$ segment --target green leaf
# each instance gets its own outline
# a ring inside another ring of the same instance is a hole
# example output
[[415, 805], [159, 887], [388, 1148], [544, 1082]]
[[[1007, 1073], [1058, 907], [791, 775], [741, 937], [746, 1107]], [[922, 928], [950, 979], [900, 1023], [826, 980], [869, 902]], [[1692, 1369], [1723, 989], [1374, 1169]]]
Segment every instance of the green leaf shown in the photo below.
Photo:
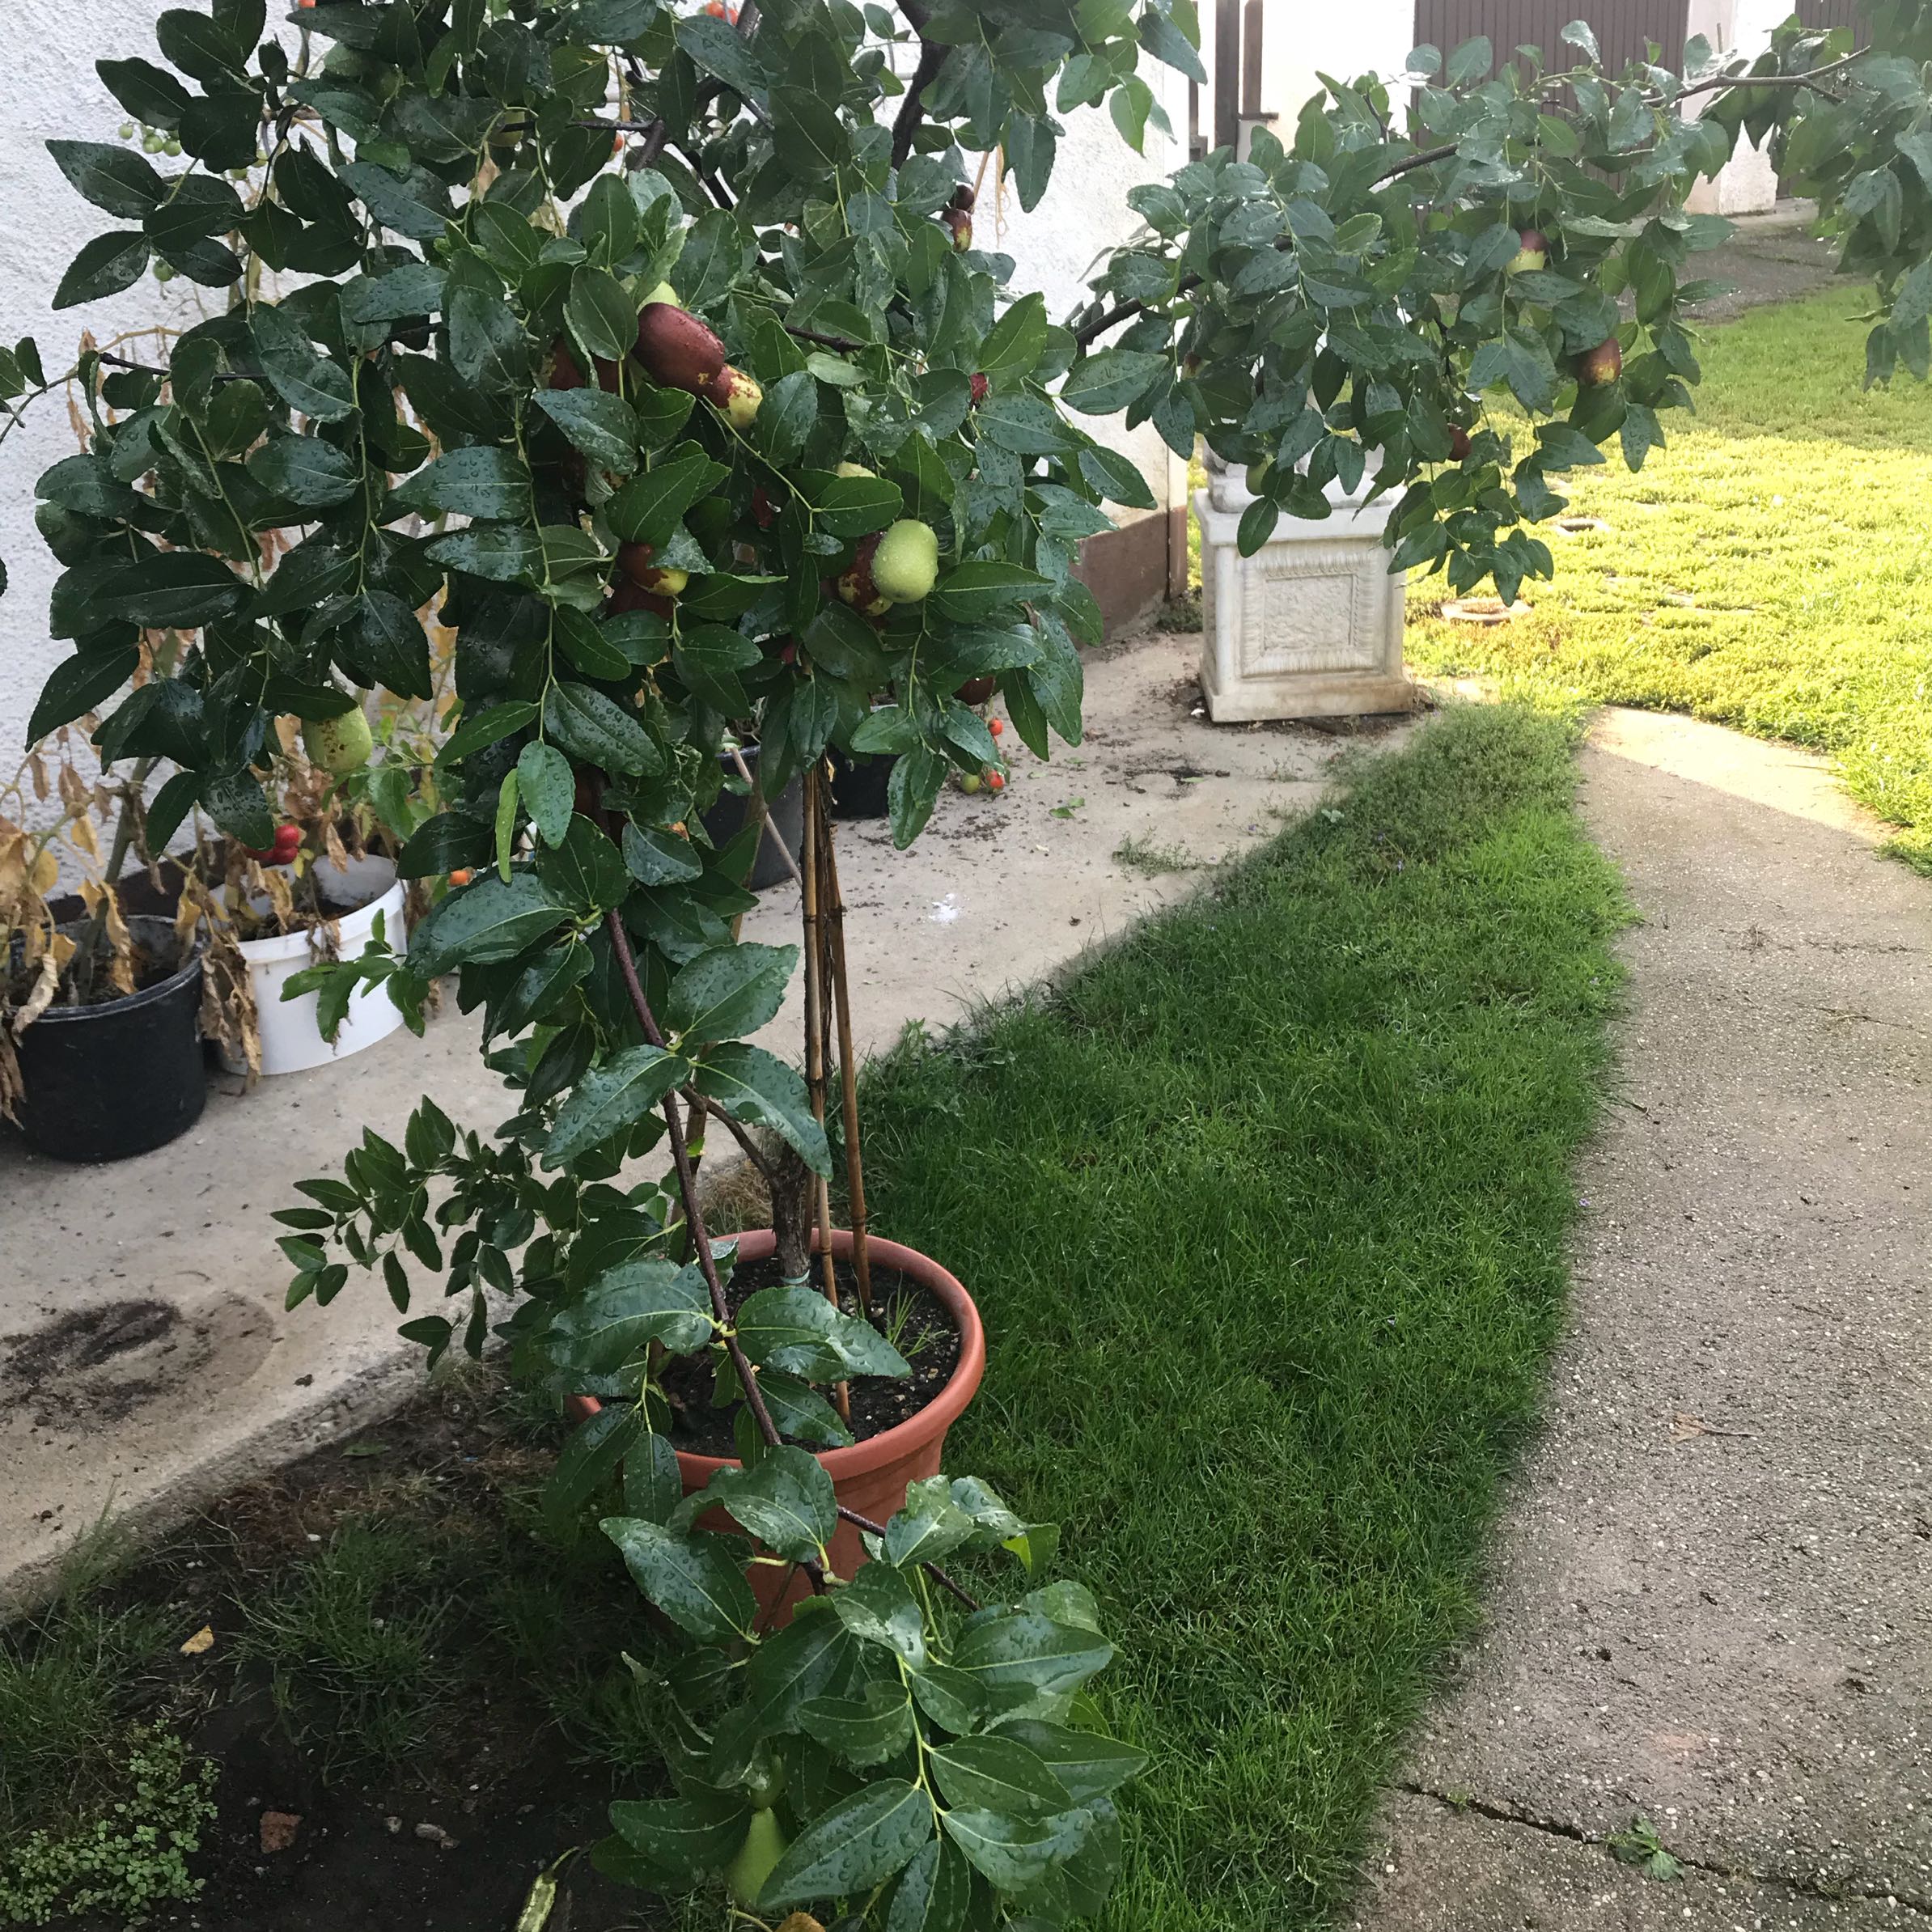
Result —
[[686, 511], [711, 485], [715, 467], [701, 451], [655, 464], [651, 469], [636, 476], [604, 505], [603, 519], [619, 541], [646, 544], [657, 549], [666, 544]]
[[773, 143], [781, 159], [802, 179], [829, 179], [848, 158], [851, 143], [834, 105], [822, 100], [809, 87], [782, 85], [771, 91]]
[[625, 1460], [623, 1472], [625, 1506], [628, 1515], [660, 1523], [666, 1523], [682, 1498], [682, 1478], [675, 1450], [666, 1436], [650, 1431], [640, 1440]]
[[539, 875], [582, 916], [603, 913], [621, 904], [630, 890], [630, 877], [614, 842], [587, 817], [579, 814], [568, 819], [561, 841], [539, 854], [535, 866]]
[[911, 1688], [921, 1709], [934, 1723], [958, 1735], [977, 1727], [985, 1713], [987, 1700], [976, 1681], [948, 1666], [930, 1661], [922, 1667], [911, 1672]]
[[447, 451], [391, 493], [390, 505], [432, 517], [449, 513], [485, 520], [515, 520], [529, 515], [532, 506], [531, 479], [515, 451], [505, 448], [474, 447]]
[[627, 680], [632, 660], [590, 615], [563, 604], [553, 608], [553, 634], [557, 643], [571, 664], [588, 678], [614, 681]]
[[647, 886], [660, 886], [683, 883], [700, 876], [704, 870], [701, 857], [688, 839], [662, 828], [642, 827], [626, 822], [621, 834], [621, 852], [632, 875]]
[[855, 1438], [832, 1405], [804, 1380], [775, 1371], [761, 1374], [760, 1384], [768, 1409], [782, 1434], [820, 1447], [849, 1446]]
[[160, 202], [167, 189], [162, 178], [142, 155], [125, 146], [91, 142], [51, 140], [46, 147], [66, 179], [85, 198], [111, 215], [142, 219]]
[[1141, 471], [1133, 460], [1119, 452], [1097, 445], [1081, 447], [1078, 457], [1081, 474], [1090, 487], [1104, 498], [1129, 507], [1155, 509], [1156, 502]]
[[1044, 296], [1034, 291], [1014, 302], [988, 333], [980, 348], [977, 369], [990, 378], [1019, 379], [1032, 374], [1044, 351], [1049, 326]]
[[114, 294], [132, 286], [146, 272], [150, 256], [146, 236], [134, 231], [112, 231], [94, 238], [83, 246], [61, 278], [52, 302], [54, 310], [63, 309]]
[[798, 1562], [821, 1558], [837, 1527], [837, 1505], [830, 1478], [811, 1452], [788, 1444], [770, 1448], [748, 1469], [730, 1464], [718, 1471], [705, 1492], [770, 1551]]
[[566, 306], [566, 316], [574, 337], [592, 357], [613, 362], [622, 359], [635, 345], [638, 336], [638, 311], [631, 297], [612, 274], [584, 265], [574, 270]]
[[1091, 1632], [1056, 1623], [1035, 1612], [1014, 1610], [975, 1624], [966, 1631], [953, 1659], [954, 1664], [988, 1690], [1026, 1689], [1049, 1700], [1067, 1697], [1112, 1659], [1112, 1647]]
[[913, 1708], [904, 1685], [879, 1683], [868, 1685], [863, 1699], [822, 1697], [807, 1701], [799, 1710], [799, 1722], [807, 1735], [852, 1765], [865, 1767], [886, 1761], [909, 1743], [913, 1732]]
[[510, 583], [539, 578], [544, 565], [544, 543], [540, 532], [523, 524], [479, 523], [440, 536], [427, 546], [426, 555], [436, 563], [494, 582]]
[[612, 1825], [618, 1835], [663, 1876], [667, 1888], [688, 1883], [730, 1859], [744, 1837], [750, 1812], [743, 1799], [712, 1792], [699, 1797], [612, 1802], [608, 1811]]
[[942, 616], [962, 624], [983, 621], [1003, 609], [1051, 591], [1050, 580], [1020, 566], [989, 560], [967, 561], [943, 574], [930, 600], [932, 608]]
[[1020, 1718], [1002, 1722], [998, 1733], [1024, 1744], [1050, 1768], [1053, 1775], [1076, 1804], [1085, 1804], [1110, 1793], [1139, 1773], [1147, 1763], [1146, 1753], [1099, 1733], [1074, 1730], [1042, 1720]]
[[521, 792], [519, 773], [514, 769], [505, 773], [500, 785], [494, 825], [494, 846], [498, 876], [506, 884], [511, 880], [515, 830]]
[[635, 413], [623, 398], [591, 387], [568, 390], [537, 390], [533, 400], [554, 422], [570, 443], [600, 468], [615, 475], [627, 476], [636, 468], [640, 433]]
[[1237, 550], [1243, 557], [1251, 557], [1264, 546], [1273, 535], [1281, 516], [1281, 506], [1268, 497], [1258, 497], [1244, 508], [1237, 530]]
[[276, 305], [262, 303], [252, 311], [250, 328], [264, 373], [282, 400], [301, 413], [319, 421], [336, 421], [353, 413], [355, 406], [349, 372], [316, 353], [306, 330]]
[[898, 485], [882, 477], [833, 477], [820, 481], [815, 477], [807, 494], [812, 503], [816, 523], [831, 535], [849, 540], [884, 528], [899, 516], [903, 507], [903, 494]]
[[743, 1544], [706, 1532], [678, 1537], [656, 1523], [639, 1519], [614, 1517], [604, 1519], [600, 1526], [620, 1550], [632, 1575], [644, 1595], [679, 1627], [703, 1640], [722, 1640], [748, 1633], [756, 1615], [756, 1603], [741, 1570]]
[[220, 830], [244, 846], [259, 848], [271, 843], [276, 824], [259, 781], [246, 770], [213, 774], [202, 779], [201, 803]]
[[794, 1284], [761, 1290], [747, 1299], [736, 1319], [740, 1342], [752, 1362], [816, 1380], [830, 1380], [848, 1374], [900, 1377], [911, 1372], [903, 1357], [868, 1322], [840, 1312], [816, 1288]]
[[442, 307], [447, 278], [443, 270], [428, 264], [409, 263], [396, 265], [382, 274], [361, 274], [341, 285], [338, 299], [344, 320], [354, 326], [370, 326], [437, 314]]
[[777, 1014], [799, 955], [796, 946], [773, 947], [746, 942], [703, 952], [682, 967], [672, 983], [666, 1007], [666, 1022], [688, 1042], [698, 1044], [736, 1039], [757, 1030]]
[[604, 1272], [578, 1303], [562, 1307], [554, 1317], [545, 1342], [557, 1365], [592, 1377], [610, 1375], [643, 1358], [650, 1343], [659, 1343], [676, 1353], [689, 1353], [710, 1340], [714, 1330], [708, 1290], [699, 1269], [647, 1257], [621, 1264]]
[[972, 1872], [961, 1853], [950, 1839], [940, 1835], [922, 1847], [904, 1871], [891, 1898], [883, 1932], [965, 1932], [972, 1900]]
[[972, 1519], [955, 1504], [947, 1478], [937, 1477], [913, 1483], [908, 1487], [905, 1505], [888, 1519], [883, 1548], [885, 1561], [898, 1566], [936, 1561], [973, 1538], [977, 1530]]
[[247, 457], [246, 469], [264, 488], [301, 508], [326, 509], [348, 500], [362, 484], [362, 468], [344, 451], [313, 435], [274, 435]]
[[962, 1738], [932, 1751], [931, 1756], [942, 1793], [949, 1804], [1030, 1818], [1046, 1816], [1070, 1808], [1074, 1800], [1044, 1760], [1027, 1746], [1012, 1737], [989, 1735]]
[[928, 1663], [922, 1611], [905, 1574], [888, 1565], [873, 1563], [862, 1567], [851, 1582], [833, 1595], [833, 1608], [844, 1625], [858, 1641], [883, 1648], [917, 1671]]
[[1077, 1851], [1093, 1827], [1093, 1814], [1081, 1808], [1041, 1820], [1023, 1820], [982, 1809], [959, 1808], [942, 1814], [946, 1833], [994, 1886], [1003, 1891], [1021, 1891], [1036, 1883]]
[[178, 129], [183, 112], [193, 99], [173, 74], [152, 63], [138, 58], [97, 61], [95, 70], [109, 91], [132, 117], [156, 129], [171, 131]]
[[897, 1874], [933, 1835], [933, 1803], [921, 1789], [900, 1779], [876, 1781], [841, 1799], [811, 1821], [780, 1858], [759, 1896], [759, 1909], [770, 1913], [786, 1905], [864, 1892]]
[[793, 1622], [761, 1645], [747, 1666], [744, 1707], [750, 1722], [758, 1731], [780, 1731], [794, 1727], [796, 1714], [804, 1702], [845, 1675], [858, 1649], [854, 1639], [824, 1599], [815, 1599], [809, 1607], [802, 1605]]
[[1109, 415], [1123, 409], [1169, 371], [1169, 362], [1164, 355], [1110, 347], [1090, 354], [1074, 365], [1062, 385], [1060, 399], [1066, 406], [1089, 415]]
[[676, 639], [672, 653], [675, 668], [694, 695], [728, 717], [743, 716], [752, 706], [736, 674], [762, 661], [761, 646], [735, 629], [716, 624], [688, 625]]
[[135, 563], [116, 570], [98, 596], [98, 607], [104, 615], [149, 627], [193, 629], [233, 613], [247, 600], [248, 590], [223, 560], [193, 550], [151, 551]]
[[544, 1487], [541, 1505], [547, 1525], [554, 1536], [566, 1535], [583, 1505], [609, 1481], [646, 1427], [642, 1409], [635, 1405], [607, 1405], [571, 1431]]
[[1153, 57], [1178, 70], [1198, 85], [1207, 86], [1208, 77], [1195, 45], [1173, 21], [1150, 5], [1144, 9], [1138, 23], [1140, 43]]
[[566, 922], [571, 909], [531, 871], [519, 871], [507, 883], [493, 875], [451, 891], [417, 927], [409, 941], [410, 964], [425, 978], [434, 978], [459, 965], [513, 958], [536, 939]]
[[61, 726], [93, 710], [125, 684], [139, 663], [138, 647], [129, 644], [99, 650], [78, 652], [60, 663], [47, 679], [28, 722], [24, 744], [31, 748]]
[[451, 362], [461, 379], [492, 392], [506, 390], [518, 380], [527, 366], [527, 346], [522, 327], [506, 303], [484, 290], [464, 282], [450, 291], [447, 306]]
[[623, 1049], [583, 1077], [561, 1110], [543, 1153], [545, 1166], [560, 1167], [628, 1130], [678, 1085], [688, 1069], [684, 1060], [659, 1047], [642, 1044]]
[[[755, 99], [762, 94], [764, 81], [740, 36], [724, 19], [700, 14], [677, 18], [673, 28], [677, 44], [699, 67], [717, 76], [740, 96]], [[687, 298], [695, 301], [697, 297], [687, 289]]]
[[625, 776], [652, 776], [663, 770], [663, 755], [642, 722], [604, 693], [583, 685], [567, 682], [553, 688], [544, 714], [547, 729], [571, 756], [611, 773]]
[[538, 715], [538, 707], [532, 701], [515, 700], [489, 708], [465, 719], [439, 749], [434, 762], [439, 769], [452, 767], [465, 757], [520, 730]]
[[554, 746], [532, 741], [519, 752], [515, 773], [523, 803], [545, 844], [553, 846], [560, 845], [570, 828], [574, 804], [575, 779], [568, 760]]
[[788, 1142], [816, 1174], [829, 1175], [832, 1165], [824, 1131], [813, 1116], [803, 1080], [792, 1067], [762, 1049], [742, 1042], [727, 1042], [709, 1049], [696, 1070], [696, 1084], [701, 1093], [718, 1103], [732, 1117], [747, 1124], [770, 1128]]

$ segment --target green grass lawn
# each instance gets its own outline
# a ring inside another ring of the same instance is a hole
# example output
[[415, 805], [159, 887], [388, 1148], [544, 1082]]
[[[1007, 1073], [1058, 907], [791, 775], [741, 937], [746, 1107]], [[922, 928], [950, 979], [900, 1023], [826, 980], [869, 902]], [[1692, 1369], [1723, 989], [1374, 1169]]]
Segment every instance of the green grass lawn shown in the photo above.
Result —
[[1534, 616], [1487, 632], [1434, 619], [1440, 578], [1413, 580], [1407, 651], [1417, 671], [1498, 676], [1548, 693], [1676, 710], [1820, 748], [1835, 757], [1854, 795], [1902, 828], [1896, 849], [1924, 870], [1932, 870], [1932, 391], [1903, 375], [1890, 390], [1862, 391], [1864, 295], [1847, 286], [1790, 304], [1761, 308], [1705, 334], [1698, 417], [1668, 419], [1671, 446], [1633, 476], [1616, 460], [1576, 478], [1572, 508], [1607, 520], [1610, 532], [1554, 540], [1556, 582], [1525, 587]]
[[1445, 1646], [1468, 1623], [1498, 1483], [1533, 1416], [1563, 1307], [1574, 1152], [1595, 1117], [1619, 976], [1608, 946], [1621, 913], [1617, 882], [1578, 826], [1565, 728], [1520, 709], [1467, 708], [1444, 715], [1405, 753], [1368, 765], [1351, 794], [1044, 994], [875, 1067], [868, 1081], [868, 1169], [880, 1229], [945, 1260], [980, 1299], [990, 1337], [985, 1388], [948, 1444], [948, 1468], [985, 1472], [1020, 1507], [1063, 1523], [1063, 1565], [1101, 1591], [1121, 1657], [1108, 1675], [1110, 1716], [1156, 1759], [1132, 1807], [1129, 1873], [1105, 1922], [1123, 1932], [1274, 1932], [1318, 1923], [1345, 1899], [1370, 1807]]

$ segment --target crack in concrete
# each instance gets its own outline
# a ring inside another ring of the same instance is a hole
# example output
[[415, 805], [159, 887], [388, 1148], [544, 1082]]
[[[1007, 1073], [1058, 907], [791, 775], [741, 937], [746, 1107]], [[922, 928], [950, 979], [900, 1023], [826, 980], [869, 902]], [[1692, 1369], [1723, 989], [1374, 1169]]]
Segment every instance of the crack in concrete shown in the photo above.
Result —
[[[1901, 1907], [1932, 1922], [1932, 1899], [1923, 1900], [1890, 1888], [1852, 1880], [1837, 1887], [1793, 1879], [1790, 1875], [1704, 1862], [1667, 1845], [1671, 1857], [1684, 1868], [1710, 1876], [1782, 1889], [1794, 1896], [1828, 1904], [1854, 1899]], [[1608, 1850], [1608, 1841], [1575, 1826], [1465, 1794], [1453, 1796], [1412, 1782], [1396, 1782], [1392, 1788], [1405, 1794], [1429, 1800], [1453, 1811], [1472, 1813], [1491, 1821], [1528, 1829], [1581, 1845]]]

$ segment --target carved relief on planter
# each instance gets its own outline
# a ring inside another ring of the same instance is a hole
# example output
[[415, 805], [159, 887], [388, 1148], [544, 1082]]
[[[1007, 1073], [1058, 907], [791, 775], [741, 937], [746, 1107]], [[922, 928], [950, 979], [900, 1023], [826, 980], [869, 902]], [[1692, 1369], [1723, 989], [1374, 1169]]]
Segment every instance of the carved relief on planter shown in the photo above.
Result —
[[1402, 669], [1404, 578], [1390, 575], [1382, 538], [1394, 499], [1371, 505], [1334, 495], [1335, 514], [1320, 523], [1282, 518], [1270, 540], [1250, 558], [1239, 556], [1235, 536], [1242, 512], [1253, 499], [1237, 475], [1219, 469], [1193, 500], [1202, 527], [1204, 634], [1201, 677], [1210, 716], [1219, 722], [1409, 710], [1415, 694]]

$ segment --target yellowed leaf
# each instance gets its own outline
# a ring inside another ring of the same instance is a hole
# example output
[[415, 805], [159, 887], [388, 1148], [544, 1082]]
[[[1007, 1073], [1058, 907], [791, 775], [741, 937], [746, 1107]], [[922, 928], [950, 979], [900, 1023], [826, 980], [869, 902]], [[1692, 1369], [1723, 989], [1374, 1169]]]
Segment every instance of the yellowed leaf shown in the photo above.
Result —
[[50, 848], [41, 850], [29, 871], [29, 881], [36, 892], [44, 896], [53, 892], [58, 880], [59, 869], [57, 854]]
[[93, 823], [90, 817], [81, 816], [73, 820], [69, 828], [69, 836], [74, 845], [97, 863], [100, 862], [101, 855]]
[[205, 1625], [180, 1646], [180, 1653], [185, 1655], [201, 1655], [214, 1647], [215, 1638], [211, 1626]]

